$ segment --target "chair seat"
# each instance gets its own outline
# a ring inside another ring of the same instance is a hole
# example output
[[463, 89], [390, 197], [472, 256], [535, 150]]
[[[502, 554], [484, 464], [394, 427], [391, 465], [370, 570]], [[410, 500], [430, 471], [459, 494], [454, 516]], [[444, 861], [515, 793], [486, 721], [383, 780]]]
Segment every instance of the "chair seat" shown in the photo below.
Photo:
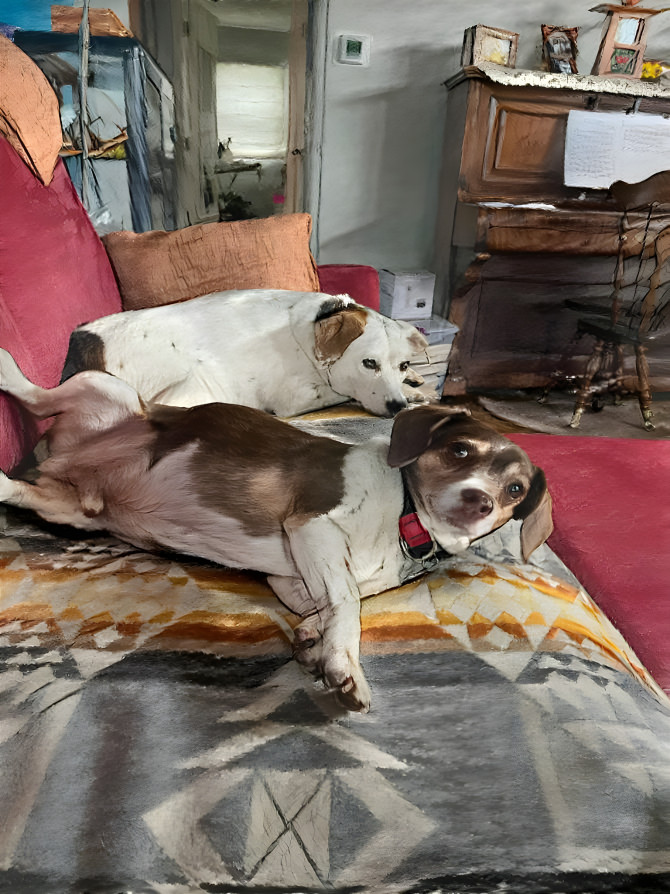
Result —
[[613, 324], [608, 321], [601, 320], [594, 318], [589, 319], [583, 318], [578, 320], [578, 330], [583, 333], [588, 333], [605, 342], [616, 344], [640, 345], [645, 336], [638, 331], [623, 324]]

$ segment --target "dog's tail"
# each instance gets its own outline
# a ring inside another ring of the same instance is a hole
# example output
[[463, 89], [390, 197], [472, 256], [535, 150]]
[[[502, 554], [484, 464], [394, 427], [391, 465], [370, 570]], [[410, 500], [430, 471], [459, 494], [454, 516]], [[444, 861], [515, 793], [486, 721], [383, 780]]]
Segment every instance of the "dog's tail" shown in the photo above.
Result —
[[93, 370], [106, 371], [105, 360], [104, 342], [98, 335], [83, 328], [78, 328], [71, 334], [67, 353], [60, 381], [62, 383], [79, 372], [86, 370]]

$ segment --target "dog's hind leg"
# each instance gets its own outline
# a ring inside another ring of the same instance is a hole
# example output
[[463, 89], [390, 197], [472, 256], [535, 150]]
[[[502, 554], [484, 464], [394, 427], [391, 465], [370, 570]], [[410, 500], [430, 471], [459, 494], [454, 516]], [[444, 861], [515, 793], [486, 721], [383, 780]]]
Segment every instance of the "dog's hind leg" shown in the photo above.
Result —
[[55, 412], [48, 408], [49, 402], [49, 391], [30, 382], [20, 369], [11, 354], [4, 349], [0, 348], [0, 389], [14, 397], [28, 409], [31, 413], [39, 418], [46, 418]]
[[69, 525], [93, 531], [98, 528], [91, 515], [84, 512], [79, 496], [75, 487], [45, 476], [40, 476], [35, 484], [8, 477], [5, 473], [0, 471], [0, 502], [31, 510], [49, 522]]
[[132, 416], [144, 414], [144, 407], [136, 391], [125, 382], [107, 373], [98, 371], [85, 371], [77, 374], [63, 383], [51, 389], [45, 389], [29, 381], [8, 352], [0, 347], [0, 389], [13, 396], [39, 419], [57, 417], [48, 434], [49, 452], [53, 453], [58, 448], [66, 448], [80, 442], [89, 434], [107, 429]]

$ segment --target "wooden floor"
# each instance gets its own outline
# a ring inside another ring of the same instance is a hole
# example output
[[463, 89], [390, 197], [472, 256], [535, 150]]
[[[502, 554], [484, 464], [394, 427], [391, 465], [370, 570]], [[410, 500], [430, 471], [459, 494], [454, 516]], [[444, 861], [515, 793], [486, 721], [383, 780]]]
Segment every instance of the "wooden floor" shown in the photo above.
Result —
[[484, 408], [479, 403], [476, 396], [472, 395], [468, 395], [455, 398], [443, 398], [442, 405], [464, 406], [470, 409], [472, 416], [476, 419], [489, 425], [501, 434], [520, 432], [532, 432], [534, 429], [527, 428], [516, 423], [498, 418], [490, 413]]

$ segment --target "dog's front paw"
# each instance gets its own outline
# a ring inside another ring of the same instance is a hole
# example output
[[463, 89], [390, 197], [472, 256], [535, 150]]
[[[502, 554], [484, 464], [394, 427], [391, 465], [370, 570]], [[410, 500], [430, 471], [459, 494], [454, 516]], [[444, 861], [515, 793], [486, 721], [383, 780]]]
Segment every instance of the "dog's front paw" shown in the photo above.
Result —
[[343, 660], [338, 657], [323, 662], [323, 673], [325, 682], [333, 689], [340, 703], [348, 710], [362, 713], [366, 713], [370, 710], [371, 702], [371, 694], [363, 672], [358, 661], [345, 655]]
[[328, 644], [328, 636], [322, 635], [314, 618], [309, 618], [294, 629], [293, 653], [296, 660], [324, 683], [335, 694], [339, 701], [347, 710], [365, 713], [369, 712], [371, 701], [370, 690], [359, 662], [356, 658], [348, 654], [347, 650], [334, 648]]

